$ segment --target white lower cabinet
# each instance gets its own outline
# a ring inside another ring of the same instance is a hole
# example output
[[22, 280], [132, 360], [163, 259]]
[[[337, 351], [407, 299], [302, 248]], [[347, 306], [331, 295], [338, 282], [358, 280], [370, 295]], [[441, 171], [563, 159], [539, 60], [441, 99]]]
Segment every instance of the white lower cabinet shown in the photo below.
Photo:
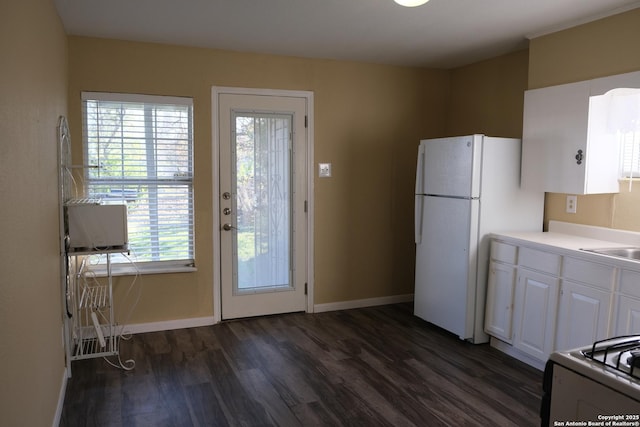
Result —
[[516, 269], [513, 265], [503, 264], [491, 260], [490, 264], [487, 285], [487, 303], [485, 313], [485, 332], [490, 335], [494, 336], [508, 343], [512, 343], [512, 319], [514, 300], [516, 277]]
[[[613, 264], [583, 256], [578, 252], [570, 254], [534, 245], [523, 245], [516, 241], [496, 239], [492, 242], [490, 266], [488, 275], [485, 331], [494, 338], [491, 344], [525, 362], [538, 367], [543, 366], [552, 352], [591, 345], [595, 341], [618, 335], [640, 334], [640, 271], [619, 269]], [[615, 288], [617, 278], [619, 286]]]
[[616, 336], [640, 334], [640, 299], [623, 295], [619, 295], [618, 298], [617, 308], [616, 325], [615, 330], [613, 335]]
[[557, 304], [558, 300], [559, 278], [524, 268], [519, 268], [517, 278], [514, 309], [514, 327], [513, 346], [523, 352], [539, 360], [546, 360], [554, 348]]
[[555, 350], [567, 350], [591, 345], [596, 341], [609, 337], [609, 321], [611, 313], [611, 301], [616, 269], [611, 265], [593, 262], [575, 257], [563, 256], [562, 280], [558, 316], [558, 324]]
[[640, 272], [633, 271], [622, 269], [620, 275], [618, 292], [616, 295], [616, 306], [615, 311], [616, 315], [614, 329], [614, 335], [623, 335], [640, 334]]
[[610, 312], [611, 293], [575, 282], [564, 280], [561, 287], [559, 302], [556, 343], [555, 350], [567, 350], [590, 345], [594, 342], [607, 337]]

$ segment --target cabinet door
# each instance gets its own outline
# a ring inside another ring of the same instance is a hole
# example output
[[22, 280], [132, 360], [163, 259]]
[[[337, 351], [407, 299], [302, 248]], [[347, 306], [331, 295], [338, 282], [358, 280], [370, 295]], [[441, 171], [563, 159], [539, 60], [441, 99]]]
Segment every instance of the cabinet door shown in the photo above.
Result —
[[[525, 91], [524, 110], [522, 160], [522, 187], [532, 190], [561, 193], [584, 194], [587, 151], [587, 140], [589, 97], [589, 81], [580, 82]], [[582, 149], [583, 159], [578, 165], [575, 155]]]
[[546, 361], [554, 348], [557, 304], [558, 298], [559, 278], [521, 268], [518, 272], [514, 309], [515, 331], [513, 338], [514, 346], [524, 352], [541, 361]]
[[489, 334], [510, 343], [512, 342], [512, 319], [514, 296], [516, 273], [516, 269], [511, 265], [502, 264], [491, 261], [488, 278], [487, 289], [487, 299], [485, 317], [485, 331]]
[[613, 335], [616, 336], [625, 335], [640, 334], [640, 299], [635, 298], [623, 295], [619, 295], [616, 313], [616, 322]]
[[569, 281], [563, 281], [560, 293], [557, 328], [556, 350], [567, 350], [590, 345], [597, 340], [607, 338], [611, 293]]

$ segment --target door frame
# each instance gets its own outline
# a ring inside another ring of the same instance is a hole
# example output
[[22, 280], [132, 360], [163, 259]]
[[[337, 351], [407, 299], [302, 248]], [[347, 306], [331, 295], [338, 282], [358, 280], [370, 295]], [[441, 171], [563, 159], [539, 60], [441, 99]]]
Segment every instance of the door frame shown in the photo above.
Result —
[[307, 108], [307, 124], [306, 128], [307, 148], [307, 253], [306, 261], [307, 265], [307, 278], [306, 313], [314, 313], [314, 250], [314, 159], [314, 103], [313, 92], [307, 91], [263, 89], [234, 87], [212, 86], [212, 190], [213, 202], [212, 207], [213, 231], [212, 235], [213, 243], [213, 314], [214, 324], [222, 321], [221, 287], [221, 235], [220, 198], [221, 194], [219, 162], [220, 158], [219, 109], [219, 97], [223, 94], [262, 96], [293, 97], [305, 99]]

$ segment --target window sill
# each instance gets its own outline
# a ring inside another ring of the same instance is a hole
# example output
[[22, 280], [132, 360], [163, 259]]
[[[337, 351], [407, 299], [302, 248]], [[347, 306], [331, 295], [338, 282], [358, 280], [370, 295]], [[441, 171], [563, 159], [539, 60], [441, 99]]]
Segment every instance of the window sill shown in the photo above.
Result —
[[[136, 265], [126, 264], [112, 264], [111, 269], [111, 273], [113, 277], [120, 276], [146, 275], [151, 274], [184, 273], [197, 272], [197, 267], [177, 264], [167, 265], [146, 265], [140, 264]], [[101, 264], [99, 265], [93, 265], [89, 267], [89, 270], [94, 273], [96, 277], [107, 277], [107, 270], [106, 265]]]

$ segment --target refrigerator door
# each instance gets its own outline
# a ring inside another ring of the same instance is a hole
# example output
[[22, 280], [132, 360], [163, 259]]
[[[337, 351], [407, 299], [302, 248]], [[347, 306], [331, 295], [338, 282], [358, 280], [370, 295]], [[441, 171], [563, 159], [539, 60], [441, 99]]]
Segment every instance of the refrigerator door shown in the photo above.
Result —
[[480, 170], [482, 139], [482, 135], [472, 135], [472, 136], [432, 139], [421, 141], [418, 159], [418, 167], [416, 185], [417, 194], [440, 195], [459, 197], [479, 197], [480, 183]]
[[476, 272], [475, 260], [477, 244], [477, 232], [479, 200], [424, 196], [423, 204], [422, 234], [421, 243], [416, 245], [416, 278], [414, 300], [414, 314], [423, 319], [457, 335], [462, 339], [473, 339], [475, 315], [475, 294]]

